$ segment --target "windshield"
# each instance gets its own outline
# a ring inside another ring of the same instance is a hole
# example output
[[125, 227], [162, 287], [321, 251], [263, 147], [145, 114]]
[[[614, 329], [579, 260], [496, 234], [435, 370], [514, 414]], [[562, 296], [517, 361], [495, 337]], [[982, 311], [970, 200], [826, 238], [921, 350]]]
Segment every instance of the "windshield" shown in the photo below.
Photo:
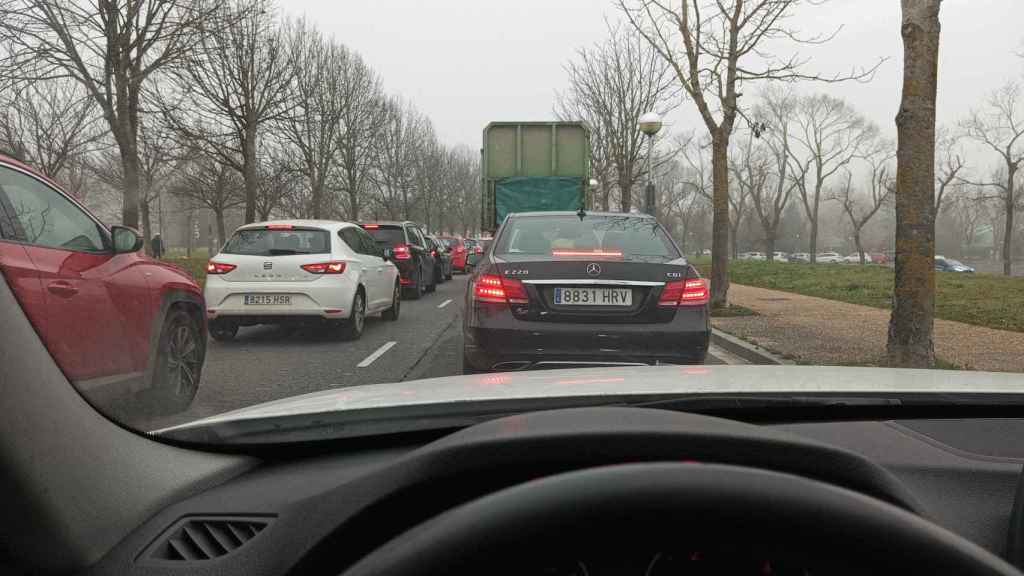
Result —
[[329, 252], [329, 237], [327, 232], [323, 230], [302, 230], [298, 229], [282, 230], [259, 229], [255, 230], [238, 230], [224, 246], [222, 253], [257, 256], [291, 255], [298, 254], [320, 254]]
[[670, 260], [681, 256], [654, 219], [625, 216], [600, 216], [592, 215], [581, 219], [575, 215], [567, 216], [531, 216], [512, 219], [503, 231], [495, 251], [496, 255], [539, 255], [546, 256], [569, 255], [573, 253], [602, 253], [627, 259], [642, 258], [657, 258]]
[[[241, 431], [271, 443], [289, 417], [304, 439], [406, 431], [505, 410], [507, 401], [533, 407], [641, 402], [641, 397], [771, 394], [779, 403], [811, 393], [905, 400], [909, 390], [947, 402], [971, 389], [1024, 400], [1024, 45], [1024, 2], [647, 0], [313, 2], [276, 0], [117, 2], [25, 0], [0, 9], [0, 290], [9, 290], [16, 306], [0, 306], [0, 330], [12, 330], [2, 314], [24, 315], [26, 341], [40, 341], [75, 393], [123, 428], [179, 441], [187, 428], [211, 443]], [[925, 44], [939, 51], [906, 56], [921, 27], [903, 5], [934, 5], [941, 24]]]
[[378, 245], [388, 247], [392, 247], [406, 242], [403, 228], [395, 226], [380, 226], [375, 228], [366, 227], [366, 230]]

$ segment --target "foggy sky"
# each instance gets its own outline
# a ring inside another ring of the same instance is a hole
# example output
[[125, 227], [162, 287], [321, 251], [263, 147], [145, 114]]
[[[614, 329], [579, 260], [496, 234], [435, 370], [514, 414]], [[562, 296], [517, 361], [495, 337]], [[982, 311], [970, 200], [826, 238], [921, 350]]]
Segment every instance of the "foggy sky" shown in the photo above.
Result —
[[[478, 149], [483, 126], [494, 120], [550, 120], [556, 91], [565, 90], [564, 66], [579, 48], [602, 40], [606, 34], [605, 18], [615, 21], [621, 17], [609, 0], [281, 0], [285, 15], [307, 15], [319, 28], [360, 53], [381, 76], [386, 90], [409, 99], [432, 119], [440, 136], [447, 144], [465, 144]], [[895, 138], [894, 117], [898, 108], [902, 70], [899, 0], [833, 0], [824, 7], [803, 6], [791, 23], [809, 34], [830, 32], [842, 25], [838, 37], [827, 45], [802, 47], [799, 52], [814, 59], [806, 71], [840, 73], [887, 58], [872, 82], [866, 84], [800, 85], [802, 91], [822, 90], [843, 97]], [[980, 106], [989, 92], [1010, 80], [1022, 78], [1024, 60], [1016, 55], [1023, 51], [1024, 0], [945, 0], [942, 4], [938, 123], [953, 124], [973, 107]], [[670, 120], [673, 131], [702, 128], [690, 102], [684, 102]]]

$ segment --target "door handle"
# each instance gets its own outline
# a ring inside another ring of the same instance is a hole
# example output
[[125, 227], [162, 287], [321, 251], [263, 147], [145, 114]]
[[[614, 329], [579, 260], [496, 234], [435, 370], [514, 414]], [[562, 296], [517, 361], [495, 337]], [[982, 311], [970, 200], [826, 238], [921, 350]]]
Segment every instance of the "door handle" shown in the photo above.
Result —
[[48, 291], [58, 296], [65, 298], [70, 298], [79, 292], [78, 288], [69, 282], [61, 280], [50, 282], [47, 286]]

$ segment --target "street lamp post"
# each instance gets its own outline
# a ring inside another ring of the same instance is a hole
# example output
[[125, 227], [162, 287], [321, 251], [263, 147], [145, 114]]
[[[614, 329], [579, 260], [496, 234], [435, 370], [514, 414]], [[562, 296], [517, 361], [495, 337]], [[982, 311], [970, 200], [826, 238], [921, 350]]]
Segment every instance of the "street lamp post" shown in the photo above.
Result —
[[641, 131], [647, 136], [648, 142], [647, 175], [647, 182], [645, 193], [644, 211], [648, 214], [655, 215], [655, 192], [653, 179], [652, 160], [654, 153], [653, 143], [655, 135], [659, 132], [663, 125], [662, 118], [654, 111], [643, 114], [639, 119], [638, 124]]
[[590, 206], [592, 210], [597, 203], [596, 193], [599, 185], [598, 180], [591, 178], [588, 183], [589, 185], [588, 196], [590, 199]]

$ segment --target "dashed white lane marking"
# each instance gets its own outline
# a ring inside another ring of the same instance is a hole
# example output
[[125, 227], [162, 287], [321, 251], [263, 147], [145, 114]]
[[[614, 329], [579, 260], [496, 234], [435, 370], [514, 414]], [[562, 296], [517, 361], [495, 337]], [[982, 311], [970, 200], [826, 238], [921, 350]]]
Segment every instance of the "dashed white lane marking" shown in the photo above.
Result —
[[390, 341], [379, 347], [376, 351], [375, 351], [360, 362], [356, 367], [363, 368], [368, 367], [376, 360], [390, 349], [398, 343], [395, 341]]
[[452, 299], [447, 299], [438, 305], [437, 308], [439, 309], [443, 308], [452, 302]]
[[719, 359], [726, 364], [731, 365], [740, 365], [749, 364], [749, 362], [742, 358], [716, 345], [712, 344], [709, 348], [709, 354]]

